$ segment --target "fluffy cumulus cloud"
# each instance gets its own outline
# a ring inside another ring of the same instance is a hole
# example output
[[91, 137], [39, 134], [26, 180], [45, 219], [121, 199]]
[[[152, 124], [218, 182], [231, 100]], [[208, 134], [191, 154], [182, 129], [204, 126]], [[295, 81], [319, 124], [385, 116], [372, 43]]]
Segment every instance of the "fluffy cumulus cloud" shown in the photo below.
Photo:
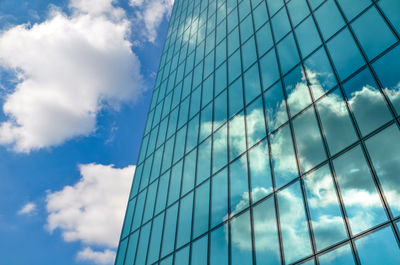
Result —
[[138, 34], [147, 41], [152, 42], [156, 40], [157, 35], [157, 31], [162, 22], [164, 18], [168, 18], [170, 16], [174, 2], [174, 0], [130, 0], [130, 5], [135, 9], [134, 16], [134, 20], [136, 25], [136, 30]]
[[[79, 169], [82, 177], [79, 182], [71, 186], [65, 186], [62, 190], [48, 193], [46, 200], [46, 208], [48, 213], [47, 224], [47, 228], [51, 232], [59, 228], [62, 233], [64, 240], [68, 242], [79, 241], [88, 247], [78, 253], [77, 258], [81, 260], [91, 260], [99, 264], [111, 264], [116, 253], [113, 249], [117, 247], [119, 236], [121, 229], [130, 187], [135, 166], [129, 166], [121, 169], [116, 168], [112, 165], [93, 164], [80, 165]], [[95, 251], [90, 247], [101, 247], [104, 251]]]
[[96, 263], [97, 264], [104, 265], [111, 264], [114, 262], [115, 258], [115, 252], [108, 249], [107, 249], [103, 251], [95, 251], [88, 247], [83, 250], [79, 252], [78, 251], [77, 258], [78, 260], [87, 261], [92, 261]]
[[68, 7], [71, 11], [69, 15], [54, 6], [50, 11], [47, 20], [33, 25], [26, 24], [13, 27], [0, 33], [0, 66], [16, 73], [18, 82], [14, 89], [7, 94], [4, 100], [3, 111], [7, 119], [0, 124], [0, 144], [10, 147], [16, 151], [28, 153], [32, 150], [58, 145], [74, 137], [91, 135], [96, 129], [96, 115], [104, 108], [118, 109], [121, 103], [135, 100], [144, 89], [143, 80], [140, 71], [140, 61], [130, 48], [132, 44], [129, 40], [131, 25], [123, 9], [115, 7], [112, 0], [71, 0]]
[[30, 202], [26, 204], [16, 213], [19, 215], [27, 215], [34, 214], [36, 212], [37, 208], [36, 204], [32, 202]]

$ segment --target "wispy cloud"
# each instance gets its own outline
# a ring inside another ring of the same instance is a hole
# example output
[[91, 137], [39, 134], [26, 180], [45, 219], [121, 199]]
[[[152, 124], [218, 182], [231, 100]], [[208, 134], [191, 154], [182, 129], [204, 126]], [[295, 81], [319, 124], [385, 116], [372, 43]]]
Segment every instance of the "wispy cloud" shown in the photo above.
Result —
[[34, 214], [36, 212], [37, 208], [36, 204], [32, 202], [30, 202], [26, 204], [16, 213], [19, 215], [27, 215]]

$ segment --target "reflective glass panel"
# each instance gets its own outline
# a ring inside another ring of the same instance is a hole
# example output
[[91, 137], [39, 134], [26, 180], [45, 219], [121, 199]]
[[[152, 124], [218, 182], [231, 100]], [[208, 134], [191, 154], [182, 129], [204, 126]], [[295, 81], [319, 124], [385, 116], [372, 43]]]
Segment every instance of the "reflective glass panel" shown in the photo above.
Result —
[[211, 228], [218, 224], [222, 222], [227, 218], [228, 210], [228, 184], [227, 167], [221, 171], [212, 178], [211, 206]]
[[228, 127], [226, 124], [213, 134], [213, 173], [217, 172], [218, 170], [227, 164], [228, 157], [228, 148], [227, 144], [228, 140], [227, 135], [227, 128]]
[[260, 140], [266, 137], [266, 131], [264, 115], [264, 110], [263, 106], [262, 97], [260, 96], [248, 106], [246, 110], [247, 114], [246, 116], [247, 134], [248, 146], [251, 147], [252, 146]]
[[178, 207], [178, 203], [174, 204], [174, 205], [167, 209], [166, 214], [164, 226], [163, 238], [161, 255], [163, 257], [168, 254], [174, 249], [174, 245], [176, 233], [175, 234], [177, 219]]
[[228, 265], [228, 238], [226, 234], [228, 230], [228, 226], [224, 225], [222, 226], [221, 226], [217, 229], [212, 231], [210, 235], [210, 265]]
[[340, 28], [344, 26], [344, 21], [336, 5], [334, 0], [329, 0], [326, 2], [319, 8], [315, 12], [315, 16], [318, 23], [323, 36], [325, 40], [329, 39], [333, 34], [337, 32]]
[[369, 59], [372, 59], [391, 45], [397, 41], [395, 37], [381, 16], [376, 9], [372, 7], [360, 17], [355, 21], [351, 24], [360, 43], [366, 54]]
[[308, 204], [317, 250], [321, 250], [347, 238], [344, 222], [340, 209], [332, 176], [328, 166], [326, 165], [306, 176], [304, 179], [305, 188]]
[[[210, 183], [211, 182], [207, 181], [200, 186], [196, 188], [195, 193], [195, 199], [193, 227], [193, 237], [195, 238], [208, 230], [209, 216], [209, 212], [210, 190]], [[185, 215], [191, 213], [187, 212], [184, 212]]]
[[355, 117], [362, 135], [366, 135], [381, 126], [385, 123], [392, 119], [392, 116], [377, 85], [368, 69], [366, 69], [345, 83], [343, 86], [349, 105]]
[[337, 264], [346, 265], [351, 265], [356, 264], [353, 257], [351, 249], [349, 244], [345, 244], [347, 245], [342, 246], [331, 251], [318, 257], [319, 263], [321, 265], [333, 265]]
[[209, 137], [209, 138], [199, 145], [198, 154], [197, 169], [196, 184], [199, 184], [210, 176], [211, 164], [211, 137]]
[[266, 89], [272, 85], [275, 81], [279, 79], [279, 71], [277, 63], [275, 51], [271, 50], [265, 55], [261, 58], [259, 62], [260, 64], [262, 81], [263, 89]]
[[278, 188], [287, 183], [298, 176], [297, 164], [294, 152], [290, 129], [289, 125], [285, 125], [285, 126], [275, 133], [270, 137], [271, 147], [271, 153], [276, 186]]
[[350, 117], [345, 103], [343, 99], [342, 95], [339, 89], [337, 89], [329, 94], [317, 103], [317, 108], [328, 145], [331, 155], [333, 155], [357, 140], [357, 136], [355, 131]]
[[348, 21], [349, 20], [350, 21], [351, 20], [363, 10], [371, 4], [371, 0], [354, 0], [350, 1], [344, 0], [338, 0], [339, 3]]
[[170, 183], [169, 188], [168, 201], [168, 205], [170, 205], [178, 199], [180, 195], [180, 189], [182, 178], [182, 164], [183, 166], [182, 160], [174, 166], [173, 167], [171, 171]]
[[311, 100], [308, 87], [302, 70], [301, 65], [287, 75], [284, 79], [285, 86], [287, 97], [287, 103], [288, 103], [291, 116], [293, 117], [307, 106], [311, 104]]
[[126, 251], [126, 255], [124, 264], [127, 265], [134, 264], [136, 252], [137, 246], [138, 241], [139, 232], [138, 230], [129, 237], [129, 241], [128, 246]]
[[151, 264], [158, 260], [160, 250], [160, 246], [162, 237], [163, 224], [164, 220], [164, 213], [162, 213], [153, 220], [151, 236], [148, 252], [148, 256], [147, 261], [148, 264]]
[[272, 192], [272, 182], [270, 170], [269, 158], [268, 149], [268, 145], [266, 140], [265, 140], [253, 148], [249, 152], [249, 168], [251, 179], [251, 189], [253, 203], [264, 197]]
[[264, 110], [266, 115], [268, 127], [268, 131], [273, 131], [276, 129], [288, 120], [288, 116], [286, 108], [286, 104], [284, 98], [282, 86], [280, 82], [275, 84], [275, 85], [264, 92], [264, 105], [265, 103]]
[[400, 32], [400, 16], [399, 12], [397, 12], [400, 8], [400, 2], [396, 0], [382, 0], [378, 2], [379, 7], [382, 9], [385, 14], [389, 19], [394, 27], [396, 28], [397, 32]]
[[353, 234], [356, 234], [387, 220], [386, 215], [383, 208], [370, 172], [370, 170], [359, 145], [334, 160], [333, 163], [344, 204]]
[[296, 182], [278, 193], [277, 195], [279, 208], [279, 217], [282, 237], [283, 249], [285, 257], [285, 262], [292, 263], [313, 253], [312, 252], [304, 206], [303, 198], [300, 187], [299, 182]]
[[249, 204], [248, 182], [247, 165], [247, 159], [245, 154], [243, 156], [231, 163], [229, 167], [230, 179], [229, 178], [230, 184], [230, 206], [232, 215], [237, 213], [244, 208]]
[[250, 265], [254, 263], [252, 263], [252, 246], [251, 235], [250, 214], [248, 210], [246, 212], [234, 218], [230, 221], [231, 233], [231, 257], [232, 265], [241, 265], [246, 264]]
[[385, 55], [373, 64], [373, 68], [374, 68], [383, 86], [384, 91], [394, 107], [398, 116], [400, 113], [400, 85], [399, 87], [400, 80], [399, 75], [400, 77], [400, 60], [397, 59], [400, 58], [400, 44], [398, 46]]
[[274, 203], [273, 196], [264, 201], [259, 204], [253, 208], [254, 230], [255, 250], [256, 260], [257, 264], [263, 265], [267, 265], [280, 264], [280, 258], [278, 234], [276, 222], [275, 208]]
[[294, 38], [292, 33], [287, 36], [280, 42], [277, 45], [277, 47], [279, 58], [282, 74], [286, 73], [298, 63], [300, 59], [295, 43]]
[[283, 8], [271, 19], [274, 33], [275, 39], [277, 41], [278, 41], [290, 31], [291, 29], [287, 15], [285, 8]]
[[146, 255], [148, 247], [148, 244], [151, 226], [151, 222], [150, 222], [141, 228], [138, 246], [135, 262], [135, 265], [137, 264], [140, 265], [145, 265], [146, 259]]
[[208, 236], [206, 235], [192, 243], [191, 256], [191, 265], [200, 265], [207, 264], [208, 243]]
[[321, 40], [318, 34], [318, 32], [314, 22], [313, 18], [310, 16], [295, 29], [296, 35], [300, 48], [301, 53], [303, 58], [307, 56], [321, 44]]
[[237, 157], [245, 151], [246, 151], [246, 134], [244, 116], [242, 111], [241, 113], [237, 114], [233, 119], [229, 121], [229, 147], [230, 161], [231, 161]]
[[306, 0], [291, 0], [287, 5], [288, 9], [291, 19], [293, 26], [295, 26], [309, 14], [309, 11], [308, 6]]
[[308, 109], [308, 110], [304, 112], [293, 121], [293, 126], [294, 132], [296, 139], [296, 143], [298, 152], [299, 160], [302, 172], [306, 172], [326, 159], [326, 154], [324, 149], [322, 140], [320, 132], [313, 107]]
[[179, 217], [177, 235], [177, 243], [176, 247], [178, 248], [190, 241], [191, 235], [192, 219], [193, 197], [193, 192], [191, 192], [180, 200], [179, 211]]
[[387, 264], [400, 264], [400, 249], [398, 243], [395, 238], [391, 227], [386, 227], [370, 234], [369, 234], [362, 238], [355, 241], [360, 260], [362, 264], [370, 265], [375, 264], [379, 264], [383, 261]]
[[392, 213], [395, 217], [400, 215], [400, 201], [399, 203], [400, 188], [400, 132], [396, 124], [394, 124], [379, 133], [366, 141], [366, 145], [381, 186], [385, 194], [386, 199], [389, 204]]
[[175, 257], [174, 264], [177, 265], [188, 265], [189, 263], [189, 246], [186, 246], [186, 247], [176, 252]]

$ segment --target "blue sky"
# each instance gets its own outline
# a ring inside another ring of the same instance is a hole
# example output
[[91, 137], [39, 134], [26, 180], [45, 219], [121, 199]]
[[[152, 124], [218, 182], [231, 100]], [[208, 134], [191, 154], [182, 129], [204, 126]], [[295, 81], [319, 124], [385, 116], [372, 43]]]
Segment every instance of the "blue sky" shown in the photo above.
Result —
[[11, 0], [1, 0], [0, 5], [0, 233], [0, 265], [110, 264], [114, 253], [118, 235], [113, 237], [109, 235], [119, 234], [122, 218], [137, 157], [155, 77], [167, 28], [167, 22], [173, 1], [169, 0], [57, 0], [37, 0], [33, 1]]

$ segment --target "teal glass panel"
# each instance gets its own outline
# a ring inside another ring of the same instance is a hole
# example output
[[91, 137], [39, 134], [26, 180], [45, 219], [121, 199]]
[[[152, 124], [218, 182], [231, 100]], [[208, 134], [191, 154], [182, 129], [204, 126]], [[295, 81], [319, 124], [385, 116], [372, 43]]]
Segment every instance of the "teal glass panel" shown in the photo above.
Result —
[[118, 252], [117, 257], [116, 255], [115, 265], [122, 265], [124, 264], [124, 260], [126, 252], [128, 242], [128, 238], [127, 238], [123, 240], [122, 240], [119, 245]]
[[138, 244], [136, 257], [135, 261], [135, 265], [145, 265], [146, 260], [146, 256], [148, 248], [149, 239], [151, 226], [151, 222], [149, 222], [141, 228]]
[[179, 209], [178, 229], [177, 232], [177, 240], [176, 247], [178, 248], [190, 241], [191, 235], [192, 222], [193, 200], [193, 192], [191, 192], [180, 200]]
[[339, 157], [333, 160], [334, 168], [336, 172], [337, 179], [350, 225], [353, 234], [356, 234], [381, 223], [387, 220], [383, 207], [369, 169], [364, 156], [359, 145]]
[[189, 246], [187, 246], [183, 248], [176, 252], [175, 257], [174, 264], [177, 265], [188, 265], [189, 263]]
[[252, 146], [262, 139], [264, 139], [266, 135], [266, 130], [263, 105], [262, 98], [261, 96], [254, 101], [249, 105], [247, 106], [246, 111], [247, 113], [246, 118], [247, 134], [248, 146], [250, 147]]
[[207, 264], [208, 248], [208, 236], [206, 235], [197, 240], [192, 243], [191, 256], [191, 265], [200, 265]]
[[126, 255], [124, 265], [129, 265], [134, 264], [137, 246], [138, 245], [138, 241], [139, 231], [134, 232], [129, 238], [128, 246], [126, 251]]
[[211, 166], [211, 137], [209, 137], [209, 138], [199, 145], [198, 151], [197, 170], [196, 185], [199, 184], [210, 176]]
[[179, 199], [180, 193], [180, 189], [182, 177], [182, 168], [183, 164], [182, 159], [181, 161], [172, 167], [170, 181], [168, 199], [168, 205], [170, 205], [178, 199]]
[[318, 257], [319, 263], [319, 264], [324, 265], [333, 265], [337, 264], [346, 265], [352, 265], [356, 264], [353, 257], [351, 249], [349, 244], [345, 244], [347, 245], [342, 246], [331, 251]]
[[169, 183], [169, 179], [170, 171], [168, 171], [162, 175], [159, 180], [159, 185], [157, 195], [157, 199], [156, 203], [155, 214], [157, 214], [163, 210], [165, 209], [167, 199], [167, 195]]
[[[207, 181], [196, 188], [195, 193], [194, 217], [193, 224], [193, 238], [195, 238], [202, 234], [208, 230], [209, 216], [209, 211], [210, 189], [210, 183], [211, 182]], [[190, 213], [189, 212], [185, 212], [185, 215]]]
[[228, 140], [227, 133], [227, 126], [226, 124], [213, 134], [213, 140], [213, 173], [217, 172], [220, 169], [227, 164], [228, 158], [228, 148], [227, 144]]
[[288, 120], [288, 116], [286, 108], [286, 104], [284, 98], [282, 86], [280, 82], [279, 82], [264, 92], [264, 105], [265, 103], [264, 109], [267, 120], [268, 128], [269, 131], [273, 131], [279, 127]]
[[243, 112], [238, 114], [233, 118], [233, 119], [229, 121], [229, 147], [230, 161], [231, 161], [237, 157], [245, 151], [246, 151], [246, 134], [244, 117]]
[[269, 161], [268, 146], [267, 141], [263, 141], [249, 151], [249, 169], [251, 180], [251, 191], [253, 203], [259, 200], [272, 192], [272, 183], [270, 167]]
[[269, 52], [260, 59], [261, 76], [262, 80], [263, 89], [266, 89], [270, 87], [273, 83], [279, 79], [279, 71], [276, 58], [275, 52], [276, 51], [272, 50]]
[[165, 219], [163, 237], [162, 248], [161, 253], [161, 257], [163, 257], [172, 252], [174, 248], [175, 239], [176, 233], [175, 234], [177, 220], [178, 206], [178, 204], [174, 204], [174, 205], [167, 209]]
[[400, 131], [396, 124], [394, 124], [379, 133], [366, 141], [367, 148], [380, 183], [393, 216], [396, 217], [400, 215], [400, 205], [399, 201], [400, 187], [400, 178], [398, 177], [400, 174]]
[[332, 176], [328, 164], [307, 175], [304, 179], [304, 183], [313, 231], [317, 250], [322, 250], [343, 240], [347, 239], [347, 236], [344, 221], [340, 209]]
[[325, 40], [327, 40], [334, 34], [342, 27], [345, 25], [344, 21], [341, 15], [339, 10], [336, 5], [334, 0], [329, 0], [326, 2], [319, 8], [315, 12], [315, 16], [317, 21], [319, 25], [319, 27]]
[[226, 234], [228, 230], [228, 226], [224, 225], [218, 228], [210, 233], [210, 265], [228, 265], [228, 238]]
[[225, 168], [214, 176], [213, 175], [211, 186], [212, 184], [211, 195], [211, 228], [219, 224], [224, 221], [227, 217], [228, 211], [228, 172], [227, 168]]
[[191, 152], [185, 156], [184, 165], [184, 169], [182, 181], [182, 195], [184, 195], [194, 187], [196, 170], [196, 153], [197, 155], [196, 149]]
[[160, 247], [162, 236], [164, 217], [164, 213], [158, 215], [153, 221], [151, 235], [148, 252], [147, 263], [148, 264], [152, 264], [156, 261], [157, 261], [159, 257]]
[[252, 243], [251, 234], [250, 215], [249, 211], [247, 211], [234, 218], [230, 221], [231, 233], [231, 259], [232, 265], [239, 265], [246, 264], [250, 265], [253, 264], [252, 259]]
[[275, 265], [281, 264], [280, 257], [280, 250], [278, 237], [278, 233], [276, 221], [275, 208], [273, 196], [264, 201], [259, 204], [253, 208], [253, 215], [254, 223], [253, 227], [254, 231], [255, 251], [255, 255], [257, 264], [264, 265]]
[[235, 214], [239, 212], [247, 206], [249, 205], [248, 177], [247, 166], [247, 160], [246, 155], [244, 155], [229, 165], [229, 169], [230, 179], [229, 177], [230, 185], [230, 201], [231, 215]]
[[279, 217], [281, 229], [283, 247], [285, 262], [292, 263], [313, 253], [312, 252], [304, 206], [303, 197], [301, 191], [299, 181], [293, 184], [277, 193], [278, 204], [279, 208]]
[[362, 238], [355, 241], [360, 260], [362, 264], [370, 265], [374, 264], [378, 264], [383, 261], [387, 264], [400, 264], [400, 249], [398, 243], [395, 238], [393, 229], [390, 227], [386, 227], [370, 234], [368, 234]]

